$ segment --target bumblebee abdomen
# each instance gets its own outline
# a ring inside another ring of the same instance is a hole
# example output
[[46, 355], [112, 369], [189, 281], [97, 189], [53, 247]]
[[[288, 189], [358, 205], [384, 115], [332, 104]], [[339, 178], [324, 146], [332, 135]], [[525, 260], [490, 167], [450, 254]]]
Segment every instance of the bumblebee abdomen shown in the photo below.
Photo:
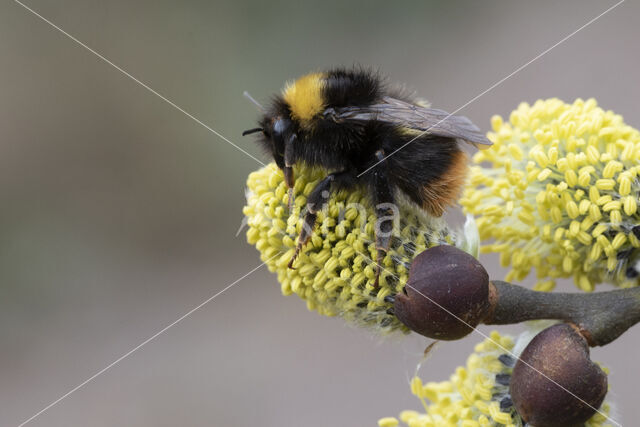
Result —
[[[394, 183], [417, 204], [432, 215], [438, 217], [442, 215], [446, 208], [455, 204], [465, 183], [468, 169], [468, 159], [466, 154], [458, 145], [456, 141], [449, 138], [426, 135], [416, 139], [387, 159], [389, 169], [392, 175]], [[409, 135], [401, 128], [397, 128], [395, 143], [390, 147], [386, 147], [384, 151], [390, 151], [404, 145]]]
[[436, 216], [441, 216], [447, 207], [455, 205], [460, 196], [467, 177], [468, 167], [468, 157], [464, 151], [461, 150], [451, 155], [449, 166], [441, 176], [436, 180], [424, 185], [422, 189], [422, 208]]

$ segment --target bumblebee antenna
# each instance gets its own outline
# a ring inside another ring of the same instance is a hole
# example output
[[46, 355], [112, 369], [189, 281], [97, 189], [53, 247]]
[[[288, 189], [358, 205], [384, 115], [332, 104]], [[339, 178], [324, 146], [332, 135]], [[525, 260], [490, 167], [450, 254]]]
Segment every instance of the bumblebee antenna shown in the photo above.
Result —
[[243, 96], [244, 96], [255, 105], [257, 106], [260, 111], [265, 112], [265, 111], [264, 107], [253, 98], [248, 92], [249, 91], [245, 91], [243, 92]]
[[259, 127], [258, 128], [254, 128], [243, 131], [242, 136], [244, 136], [255, 133], [264, 131], [263, 128]]

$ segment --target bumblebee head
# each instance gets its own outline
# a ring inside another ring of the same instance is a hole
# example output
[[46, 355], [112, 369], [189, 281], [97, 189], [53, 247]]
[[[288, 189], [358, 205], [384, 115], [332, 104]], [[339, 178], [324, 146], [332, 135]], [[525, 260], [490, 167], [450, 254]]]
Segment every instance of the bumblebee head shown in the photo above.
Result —
[[265, 116], [260, 123], [260, 127], [250, 129], [243, 132], [242, 136], [255, 133], [262, 132], [262, 142], [264, 147], [271, 153], [276, 164], [283, 172], [286, 184], [289, 190], [289, 205], [291, 206], [293, 202], [293, 189], [295, 182], [293, 168], [294, 163], [293, 148], [297, 136], [294, 130], [294, 126], [290, 118], [281, 116], [269, 117]]

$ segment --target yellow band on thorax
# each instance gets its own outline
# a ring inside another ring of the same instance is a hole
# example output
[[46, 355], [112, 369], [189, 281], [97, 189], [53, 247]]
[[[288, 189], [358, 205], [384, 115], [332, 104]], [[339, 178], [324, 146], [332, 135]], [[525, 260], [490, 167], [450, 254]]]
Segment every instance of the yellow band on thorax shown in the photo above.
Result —
[[324, 109], [325, 102], [323, 98], [323, 88], [325, 75], [322, 73], [313, 73], [303, 76], [294, 82], [287, 84], [283, 92], [283, 99], [289, 105], [293, 118], [301, 121], [303, 125]]

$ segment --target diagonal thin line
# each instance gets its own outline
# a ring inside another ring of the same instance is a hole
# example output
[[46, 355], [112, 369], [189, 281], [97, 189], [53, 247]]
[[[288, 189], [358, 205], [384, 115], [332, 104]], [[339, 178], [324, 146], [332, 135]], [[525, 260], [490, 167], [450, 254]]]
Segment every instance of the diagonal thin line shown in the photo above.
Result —
[[[572, 392], [542, 372], [537, 369], [527, 362], [523, 360], [517, 355], [478, 329], [474, 327], [461, 318], [408, 283], [404, 285], [408, 287], [459, 321], [472, 330], [491, 342], [504, 351], [533, 370], [552, 383], [578, 400], [585, 405], [620, 427], [622, 427], [622, 424], [616, 421], [606, 414], [598, 409], [594, 407]], [[355, 252], [363, 256], [374, 264], [378, 264], [372, 260], [370, 256], [356, 250]], [[399, 277], [384, 267], [379, 265], [379, 267], [395, 278], [399, 280]]]
[[204, 306], [254, 272], [281, 253], [277, 254], [268, 259], [250, 271], [198, 305], [193, 308], [165, 327], [154, 334], [132, 349], [115, 360], [111, 363], [82, 382], [55, 400], [35, 414], [21, 423], [18, 427], [22, 427], [36, 418], [78, 390], [89, 383], [108, 370], [141, 348], [174, 326]]
[[230, 140], [172, 101], [146, 84], [87, 45], [76, 38], [20, 1], [16, 0], [13, 1], [69, 38], [76, 43], [89, 51], [102, 60], [152, 93], [157, 96], [182, 113], [234, 147], [260, 164], [264, 166], [264, 163]]
[[358, 178], [366, 173], [373, 168], [398, 152], [417, 139], [428, 133], [430, 129], [438, 125], [469, 105], [513, 76], [552, 50], [572, 37], [580, 31], [587, 27], [606, 14], [614, 9], [626, 0], [620, 0], [620, 1], [607, 9], [603, 12], [586, 23], [553, 45], [545, 50], [529, 61], [519, 67], [512, 72], [495, 83], [485, 90], [468, 101], [460, 107], [450, 113], [444, 118], [398, 148], [382, 159], [378, 161], [364, 171], [357, 175]]

